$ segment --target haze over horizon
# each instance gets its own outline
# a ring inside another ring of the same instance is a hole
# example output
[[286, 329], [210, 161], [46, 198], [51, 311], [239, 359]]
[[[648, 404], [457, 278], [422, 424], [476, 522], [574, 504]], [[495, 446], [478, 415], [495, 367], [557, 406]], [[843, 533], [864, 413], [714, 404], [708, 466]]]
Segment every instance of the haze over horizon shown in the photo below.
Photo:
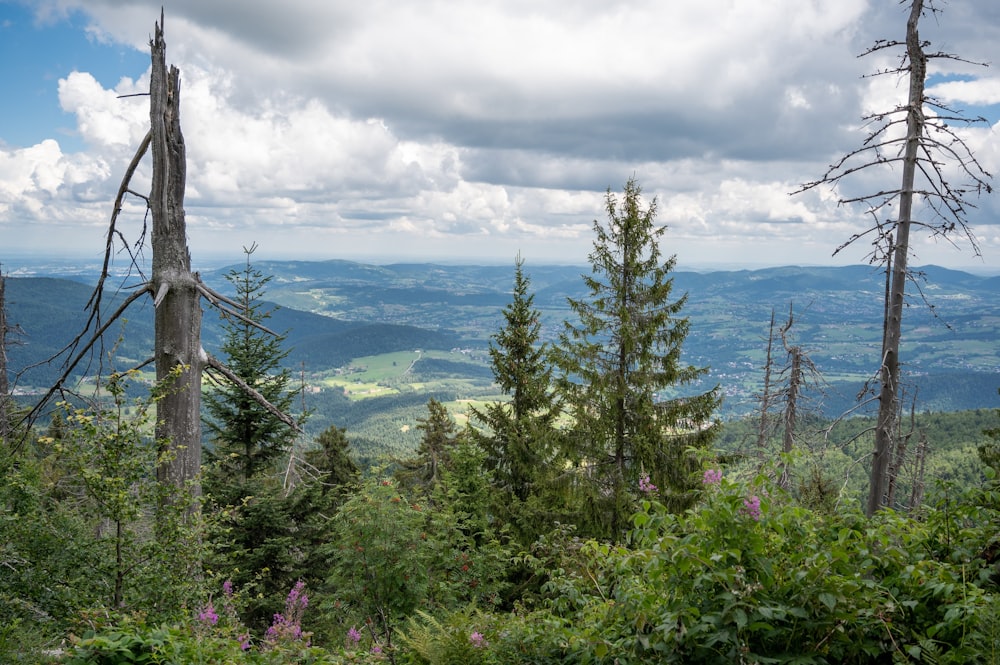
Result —
[[[164, 4], [168, 61], [181, 70], [181, 119], [188, 149], [187, 222], [194, 265], [240, 262], [243, 246], [258, 242], [257, 260], [294, 259], [509, 264], [519, 251], [530, 264], [586, 264], [592, 243], [592, 221], [605, 219], [604, 196], [634, 175], [668, 227], [662, 250], [678, 256], [678, 268], [866, 264], [866, 240], [832, 257], [834, 250], [870, 222], [862, 209], [839, 207], [831, 190], [788, 195], [863, 140], [862, 115], [901, 103], [906, 82], [863, 74], [898, 64], [898, 51], [856, 58], [878, 39], [902, 39], [906, 7], [872, 1], [739, 3], [716, 0], [681, 6], [656, 1], [527, 3], [496, 0], [450, 6], [416, 1], [347, 3], [179, 0]], [[38, 256], [99, 260], [114, 194], [149, 121], [147, 97], [122, 97], [148, 92], [148, 41], [162, 3], [100, 0], [0, 1], [0, 58], [18, 64], [0, 69], [0, 235], [0, 265]], [[959, 61], [934, 60], [929, 92], [953, 107], [988, 121], [960, 131], [988, 173], [1000, 173], [1000, 74]], [[921, 35], [937, 49], [977, 62], [990, 62], [1000, 41], [1000, 5], [992, 0], [953, 0], [921, 22]], [[988, 273], [1000, 264], [1000, 200], [985, 195], [969, 215], [983, 254], [916, 234], [913, 265], [935, 265]], [[144, 202], [132, 196], [120, 224], [129, 242], [139, 238]], [[148, 187], [148, 157], [134, 188]], [[879, 183], [857, 181], [845, 186], [869, 190]]]

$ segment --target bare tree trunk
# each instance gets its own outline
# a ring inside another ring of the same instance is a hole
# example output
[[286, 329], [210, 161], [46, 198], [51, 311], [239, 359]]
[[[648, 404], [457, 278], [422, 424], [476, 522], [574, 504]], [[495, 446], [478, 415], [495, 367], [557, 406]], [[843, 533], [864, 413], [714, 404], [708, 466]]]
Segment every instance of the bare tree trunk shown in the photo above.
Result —
[[916, 466], [909, 504], [909, 509], [911, 512], [917, 509], [921, 504], [923, 499], [924, 487], [925, 463], [927, 451], [928, 443], [925, 432], [921, 431], [919, 434], [918, 444], [916, 454]]
[[7, 446], [10, 434], [9, 389], [7, 370], [7, 332], [5, 290], [5, 277], [0, 272], [0, 444]]
[[[788, 334], [794, 323], [793, 306], [790, 302], [788, 319], [780, 331], [783, 346], [789, 356], [788, 375], [788, 385], [784, 393], [785, 398], [782, 452], [787, 454], [792, 452], [794, 445], [799, 397], [803, 388], [803, 371], [804, 353], [799, 345], [789, 345]], [[778, 483], [780, 487], [787, 489], [790, 485], [790, 479], [786, 463], [783, 460], [780, 466], [781, 472]], [[810, 368], [814, 368], [810, 360], [806, 357], [805, 362]]]
[[899, 394], [899, 354], [902, 315], [907, 275], [908, 249], [918, 152], [924, 127], [923, 105], [926, 70], [926, 58], [919, 38], [918, 23], [923, 7], [923, 0], [913, 0], [907, 25], [906, 46], [910, 64], [907, 130], [899, 204], [899, 216], [896, 222], [895, 244], [891, 253], [891, 285], [884, 329], [883, 354], [880, 376], [879, 410], [876, 425], [869, 494], [866, 512], [870, 516], [885, 505], [888, 491], [888, 469], [896, 432]]
[[772, 308], [766, 352], [766, 358], [764, 368], [764, 383], [760, 401], [760, 416], [758, 428], [757, 447], [758, 456], [763, 458], [768, 436], [770, 432], [770, 416], [769, 412], [772, 400], [771, 389], [771, 379], [773, 367], [773, 357], [772, 353], [775, 334], [775, 312]]
[[197, 276], [191, 272], [183, 204], [186, 172], [185, 146], [180, 126], [180, 99], [179, 70], [172, 66], [168, 74], [165, 62], [162, 13], [151, 44], [152, 64], [150, 91], [151, 144], [153, 171], [150, 205], [152, 221], [151, 237], [153, 258], [151, 286], [155, 297], [155, 363], [158, 384], [166, 389], [157, 407], [156, 439], [161, 447], [156, 479], [163, 485], [180, 489], [189, 488], [194, 495], [201, 494], [197, 482], [201, 459], [201, 378], [205, 357], [200, 338], [202, 312], [200, 307]]
[[[888, 486], [886, 502], [887, 507], [896, 507], [896, 496], [899, 484], [899, 480], [903, 473], [904, 467], [907, 461], [907, 457], [910, 440], [917, 431], [916, 422], [916, 409], [917, 397], [916, 392], [911, 403], [909, 429], [903, 434], [901, 424], [892, 453], [888, 474]], [[897, 417], [897, 421], [901, 423], [901, 412]]]

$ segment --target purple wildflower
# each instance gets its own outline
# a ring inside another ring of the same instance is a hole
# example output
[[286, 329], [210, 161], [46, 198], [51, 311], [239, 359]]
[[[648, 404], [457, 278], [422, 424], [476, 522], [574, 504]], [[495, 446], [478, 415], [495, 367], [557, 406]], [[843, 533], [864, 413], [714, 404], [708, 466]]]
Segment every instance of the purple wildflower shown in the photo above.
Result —
[[472, 645], [476, 648], [484, 648], [488, 646], [488, 643], [480, 632], [475, 631], [470, 634], [469, 639]]
[[360, 632], [355, 628], [357, 627], [352, 626], [347, 633], [347, 637], [355, 644], [361, 641], [361, 636]]
[[272, 625], [266, 630], [265, 638], [269, 643], [274, 644], [283, 639], [298, 641], [309, 635], [303, 633], [301, 626], [301, 620], [305, 609], [308, 605], [308, 598], [304, 591], [305, 585], [304, 581], [299, 581], [293, 587], [286, 600], [284, 613], [276, 613], [273, 618]]
[[240, 635], [238, 639], [240, 640], [240, 646], [241, 650], [245, 651], [249, 650], [251, 645], [250, 642], [250, 637], [249, 633], [245, 633]]
[[215, 625], [218, 621], [219, 617], [215, 610], [211, 600], [209, 600], [208, 604], [204, 607], [198, 615], [198, 619], [203, 623], [210, 625]]
[[711, 469], [707, 469], [704, 473], [702, 481], [705, 486], [717, 485], [721, 482], [722, 476], [721, 470]]
[[369, 651], [373, 654], [381, 654], [382, 652], [381, 648], [377, 645], [373, 645]]
[[224, 593], [227, 598], [231, 598], [233, 595], [233, 585], [231, 580], [228, 579], [223, 583], [222, 588]]
[[304, 593], [305, 581], [299, 580], [293, 587], [286, 600], [286, 607], [291, 613], [291, 609], [299, 605], [303, 609], [308, 606], [308, 596]]
[[652, 493], [657, 491], [657, 487], [651, 483], [650, 478], [648, 474], [644, 474], [644, 475], [640, 477], [639, 484], [639, 488], [641, 492], [648, 493]]
[[761, 519], [762, 515], [759, 496], [752, 495], [743, 501], [743, 508], [741, 509], [741, 513], [746, 515], [757, 522]]

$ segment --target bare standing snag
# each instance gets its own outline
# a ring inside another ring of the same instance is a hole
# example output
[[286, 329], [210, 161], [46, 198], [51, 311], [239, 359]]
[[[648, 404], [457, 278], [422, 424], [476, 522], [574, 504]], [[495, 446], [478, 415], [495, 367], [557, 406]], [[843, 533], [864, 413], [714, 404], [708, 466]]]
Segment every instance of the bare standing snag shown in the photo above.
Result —
[[[804, 184], [799, 192], [825, 184], [835, 185], [848, 176], [875, 167], [902, 165], [902, 177], [899, 187], [839, 200], [840, 204], [861, 203], [867, 206], [874, 224], [838, 247], [834, 254], [863, 237], [871, 237], [871, 262], [885, 264], [887, 272], [882, 357], [879, 373], [879, 403], [867, 511], [870, 516], [886, 505], [889, 492], [889, 462], [898, 439], [900, 379], [899, 356], [902, 317], [907, 281], [914, 279], [908, 267], [910, 233], [914, 226], [951, 241], [955, 233], [963, 235], [978, 256], [979, 246], [967, 221], [967, 211], [974, 206], [968, 196], [991, 192], [990, 175], [983, 169], [953, 125], [986, 122], [983, 117], [971, 119], [926, 94], [927, 65], [930, 59], [964, 60], [953, 54], [925, 51], [930, 44], [920, 39], [918, 25], [925, 11], [938, 12], [932, 0], [911, 0], [905, 41], [879, 40], [866, 54], [901, 46], [906, 48], [898, 67], [875, 74], [905, 76], [909, 82], [907, 102], [891, 110], [864, 118], [871, 129], [862, 146], [835, 162], [821, 179]], [[899, 209], [895, 219], [888, 217], [894, 204]]]

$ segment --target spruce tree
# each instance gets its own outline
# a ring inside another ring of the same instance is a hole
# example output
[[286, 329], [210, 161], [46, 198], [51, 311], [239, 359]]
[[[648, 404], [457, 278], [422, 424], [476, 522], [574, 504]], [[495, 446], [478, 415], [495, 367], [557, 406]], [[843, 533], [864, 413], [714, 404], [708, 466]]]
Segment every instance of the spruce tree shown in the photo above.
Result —
[[417, 451], [416, 457], [400, 463], [401, 468], [395, 475], [403, 485], [429, 491], [441, 482], [443, 472], [449, 465], [451, 451], [458, 442], [458, 435], [455, 424], [444, 405], [432, 397], [427, 404], [428, 416], [417, 420], [417, 428], [423, 432], [422, 438]]
[[523, 260], [519, 255], [516, 260], [512, 301], [503, 309], [504, 325], [493, 337], [490, 345], [491, 367], [497, 384], [507, 399], [490, 403], [483, 410], [472, 408], [472, 419], [479, 428], [469, 428], [473, 440], [484, 454], [484, 467], [489, 473], [494, 491], [492, 513], [495, 519], [510, 526], [521, 542], [527, 545], [551, 528], [553, 522], [567, 518], [562, 508], [565, 502], [555, 477], [561, 469], [557, 462], [557, 432], [554, 425], [559, 408], [552, 387], [552, 370], [546, 346], [540, 343], [541, 324], [539, 311], [534, 307], [534, 295], [529, 292], [530, 280], [523, 270]]
[[[205, 455], [214, 463], [208, 472], [208, 481], [216, 480], [216, 487], [232, 483], [243, 484], [272, 465], [276, 458], [286, 452], [294, 436], [290, 428], [239, 387], [226, 382], [205, 397], [208, 414], [207, 424], [211, 438], [212, 447]], [[282, 412], [289, 412], [295, 396], [291, 373], [280, 365], [289, 352], [281, 348], [286, 336], [273, 334], [261, 328], [274, 309], [266, 309], [262, 300], [270, 278], [252, 266], [251, 257], [256, 248], [255, 244], [244, 249], [247, 264], [240, 270], [232, 269], [225, 277], [235, 288], [240, 318], [229, 316], [224, 323], [225, 339], [221, 348], [232, 371], [248, 385], [254, 388], [270, 403]]]
[[689, 384], [707, 373], [707, 369], [681, 364], [681, 347], [690, 327], [687, 319], [679, 316], [688, 296], [672, 299], [674, 256], [662, 261], [659, 242], [666, 228], [655, 226], [656, 200], [643, 210], [640, 187], [633, 177], [626, 184], [621, 202], [609, 189], [606, 197], [607, 225], [594, 221], [596, 237], [590, 259], [592, 273], [584, 278], [590, 297], [568, 302], [579, 321], [567, 321], [552, 357], [559, 371], [558, 384], [574, 421], [568, 451], [583, 470], [580, 481], [585, 491], [585, 516], [594, 535], [620, 538], [632, 508], [641, 477], [648, 475], [644, 488], [658, 487], [661, 500], [672, 509], [682, 509], [693, 499], [698, 461], [687, 449], [706, 446], [715, 433], [711, 417], [718, 403], [717, 390], [670, 400], [660, 400], [657, 394], [666, 389]]
[[505, 324], [493, 337], [490, 347], [491, 367], [497, 384], [509, 400], [490, 403], [483, 411], [473, 408], [473, 417], [485, 426], [487, 430], [476, 432], [476, 441], [486, 454], [485, 465], [493, 473], [494, 481], [500, 490], [522, 501], [527, 499], [536, 476], [551, 457], [552, 424], [557, 412], [553, 393], [550, 389], [552, 371], [544, 345], [539, 344], [541, 324], [538, 310], [534, 308], [534, 295], [529, 293], [530, 280], [523, 270], [523, 259], [518, 255], [515, 264], [515, 275], [512, 301], [503, 310]]
[[350, 445], [344, 429], [331, 425], [316, 438], [317, 447], [305, 453], [306, 462], [319, 474], [317, 479], [324, 495], [333, 490], [354, 485], [359, 481], [360, 470], [350, 455]]

